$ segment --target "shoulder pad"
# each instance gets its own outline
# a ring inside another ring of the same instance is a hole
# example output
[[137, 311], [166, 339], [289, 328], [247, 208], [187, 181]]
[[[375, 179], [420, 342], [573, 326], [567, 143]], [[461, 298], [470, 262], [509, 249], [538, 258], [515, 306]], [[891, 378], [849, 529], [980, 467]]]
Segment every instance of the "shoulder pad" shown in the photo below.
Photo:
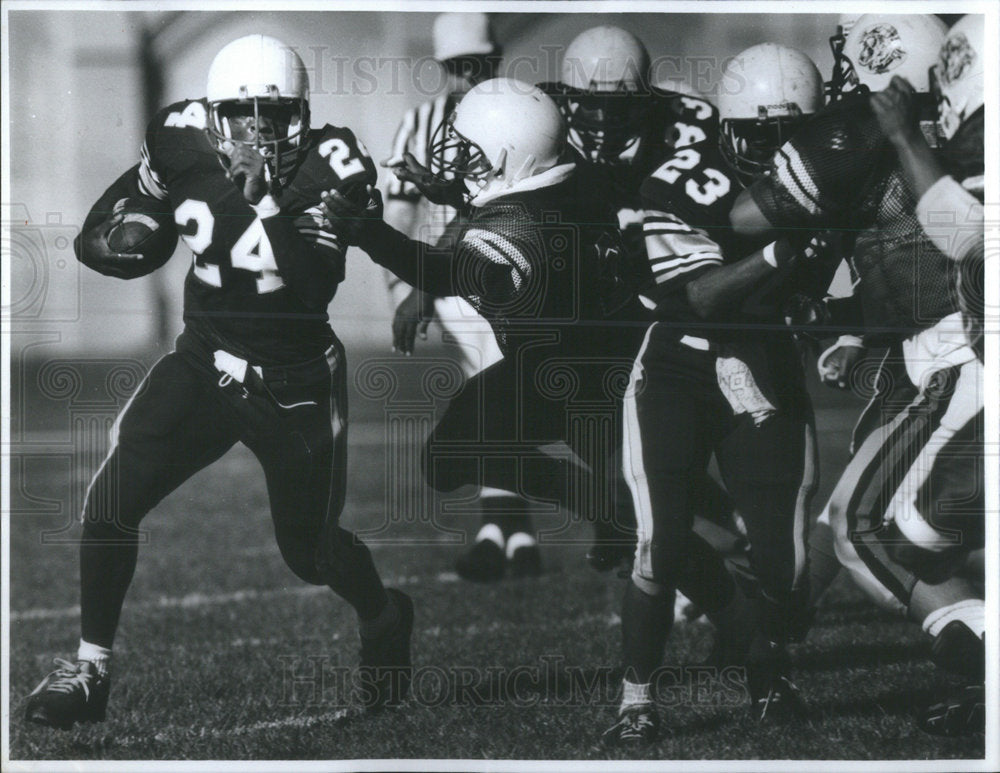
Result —
[[310, 131], [306, 141], [305, 155], [293, 178], [289, 187], [310, 198], [317, 200], [320, 193], [333, 189], [345, 192], [375, 184], [377, 176], [374, 164], [365, 146], [348, 128], [327, 125], [320, 129]]

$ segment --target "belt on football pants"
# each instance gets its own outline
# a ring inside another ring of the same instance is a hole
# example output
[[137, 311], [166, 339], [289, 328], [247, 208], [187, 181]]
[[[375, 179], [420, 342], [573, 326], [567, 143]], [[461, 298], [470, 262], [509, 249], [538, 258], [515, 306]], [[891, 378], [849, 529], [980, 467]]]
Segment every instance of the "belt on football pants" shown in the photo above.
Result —
[[[316, 405], [316, 401], [307, 401], [285, 404], [276, 397], [268, 385], [265, 376], [265, 370], [262, 366], [252, 365], [246, 360], [224, 350], [219, 349], [213, 352], [214, 366], [221, 374], [218, 383], [224, 389], [234, 382], [238, 383], [242, 388], [243, 398], [252, 393], [266, 395], [280, 407], [286, 409], [295, 408], [304, 405]], [[308, 367], [323, 363], [328, 372], [334, 368], [339, 357], [335, 345], [331, 345], [324, 353], [322, 357], [295, 367]], [[279, 367], [266, 369], [268, 375], [283, 380], [289, 368]]]

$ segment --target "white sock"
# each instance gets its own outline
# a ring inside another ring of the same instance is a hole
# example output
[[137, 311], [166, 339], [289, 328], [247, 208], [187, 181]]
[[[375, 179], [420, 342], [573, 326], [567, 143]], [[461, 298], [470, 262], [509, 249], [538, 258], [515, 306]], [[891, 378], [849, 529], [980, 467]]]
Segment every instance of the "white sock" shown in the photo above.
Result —
[[929, 614], [922, 623], [922, 629], [934, 638], [952, 621], [959, 620], [965, 625], [978, 637], [982, 638], [985, 630], [985, 612], [984, 601], [979, 599], [966, 599], [941, 608]]
[[537, 545], [537, 540], [531, 535], [525, 532], [516, 532], [508, 538], [506, 545], [506, 554], [508, 559], [512, 559], [515, 551], [523, 547], [531, 547]]
[[652, 704], [651, 692], [649, 683], [641, 684], [632, 683], [627, 680], [623, 680], [623, 695], [620, 713], [624, 712], [628, 709], [632, 707]]
[[504, 548], [505, 542], [501, 528], [497, 524], [489, 523], [483, 525], [476, 536], [475, 541], [480, 542], [484, 540], [489, 540], [495, 543], [501, 550]]
[[106, 677], [109, 673], [112, 651], [108, 648], [87, 642], [81, 638], [76, 659], [92, 662], [102, 677]]

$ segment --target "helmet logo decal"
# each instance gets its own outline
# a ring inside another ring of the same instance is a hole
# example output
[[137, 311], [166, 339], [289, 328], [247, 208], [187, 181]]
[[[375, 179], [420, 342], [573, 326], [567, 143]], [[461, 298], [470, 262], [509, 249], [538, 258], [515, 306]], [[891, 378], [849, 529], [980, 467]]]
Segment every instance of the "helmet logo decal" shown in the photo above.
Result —
[[964, 76], [975, 60], [975, 53], [967, 38], [964, 34], [960, 33], [947, 38], [941, 49], [938, 71], [938, 75], [945, 84], [950, 84]]
[[867, 28], [862, 35], [860, 42], [860, 54], [858, 58], [858, 65], [870, 72], [876, 74], [883, 74], [900, 66], [907, 57], [907, 53], [902, 47], [902, 42], [898, 31], [892, 24], [880, 23]]

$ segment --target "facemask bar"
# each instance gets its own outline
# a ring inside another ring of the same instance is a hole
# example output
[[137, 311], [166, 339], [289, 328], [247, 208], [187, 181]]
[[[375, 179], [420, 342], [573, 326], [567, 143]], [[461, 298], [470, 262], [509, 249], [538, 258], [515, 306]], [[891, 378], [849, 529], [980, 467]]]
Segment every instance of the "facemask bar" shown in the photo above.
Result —
[[[264, 156], [274, 179], [280, 180], [287, 177], [297, 165], [302, 138], [309, 129], [308, 100], [280, 97], [275, 86], [270, 86], [270, 97], [248, 97], [244, 86], [238, 99], [213, 101], [208, 103], [208, 116], [207, 131], [213, 144], [219, 152], [223, 164], [228, 166], [228, 157], [220, 150], [225, 143], [241, 144], [253, 147]], [[260, 132], [255, 132], [255, 138], [251, 141], [233, 139], [225, 109], [228, 106], [246, 106], [252, 104], [255, 127], [260, 125], [262, 107], [282, 107], [290, 110], [298, 119], [289, 122], [287, 135], [270, 140], [261, 139]]]
[[[644, 96], [644, 92], [628, 89], [623, 81], [612, 91], [583, 90], [559, 84], [557, 92], [553, 96], [565, 118], [573, 144], [591, 161], [597, 163], [616, 163], [622, 155], [639, 141], [641, 134], [641, 117], [642, 105], [637, 100]], [[592, 115], [599, 112], [601, 119]]]
[[741, 185], [745, 188], [757, 177], [768, 171], [774, 154], [791, 136], [804, 117], [796, 109], [796, 114], [778, 117], [767, 117], [765, 108], [761, 108], [761, 116], [757, 119], [726, 119], [722, 121], [720, 137], [720, 151], [726, 163], [735, 173]]
[[831, 79], [824, 84], [824, 92], [827, 103], [837, 101], [847, 93], [867, 93], [869, 88], [860, 83], [852, 61], [844, 52], [846, 37], [842, 26], [838, 24], [837, 33], [830, 37], [829, 41], [834, 60], [834, 67]]
[[483, 150], [472, 141], [462, 136], [454, 127], [455, 112], [445, 121], [437, 126], [431, 138], [429, 149], [430, 171], [440, 182], [450, 182], [457, 178], [473, 180], [484, 180], [493, 173], [493, 169]]

